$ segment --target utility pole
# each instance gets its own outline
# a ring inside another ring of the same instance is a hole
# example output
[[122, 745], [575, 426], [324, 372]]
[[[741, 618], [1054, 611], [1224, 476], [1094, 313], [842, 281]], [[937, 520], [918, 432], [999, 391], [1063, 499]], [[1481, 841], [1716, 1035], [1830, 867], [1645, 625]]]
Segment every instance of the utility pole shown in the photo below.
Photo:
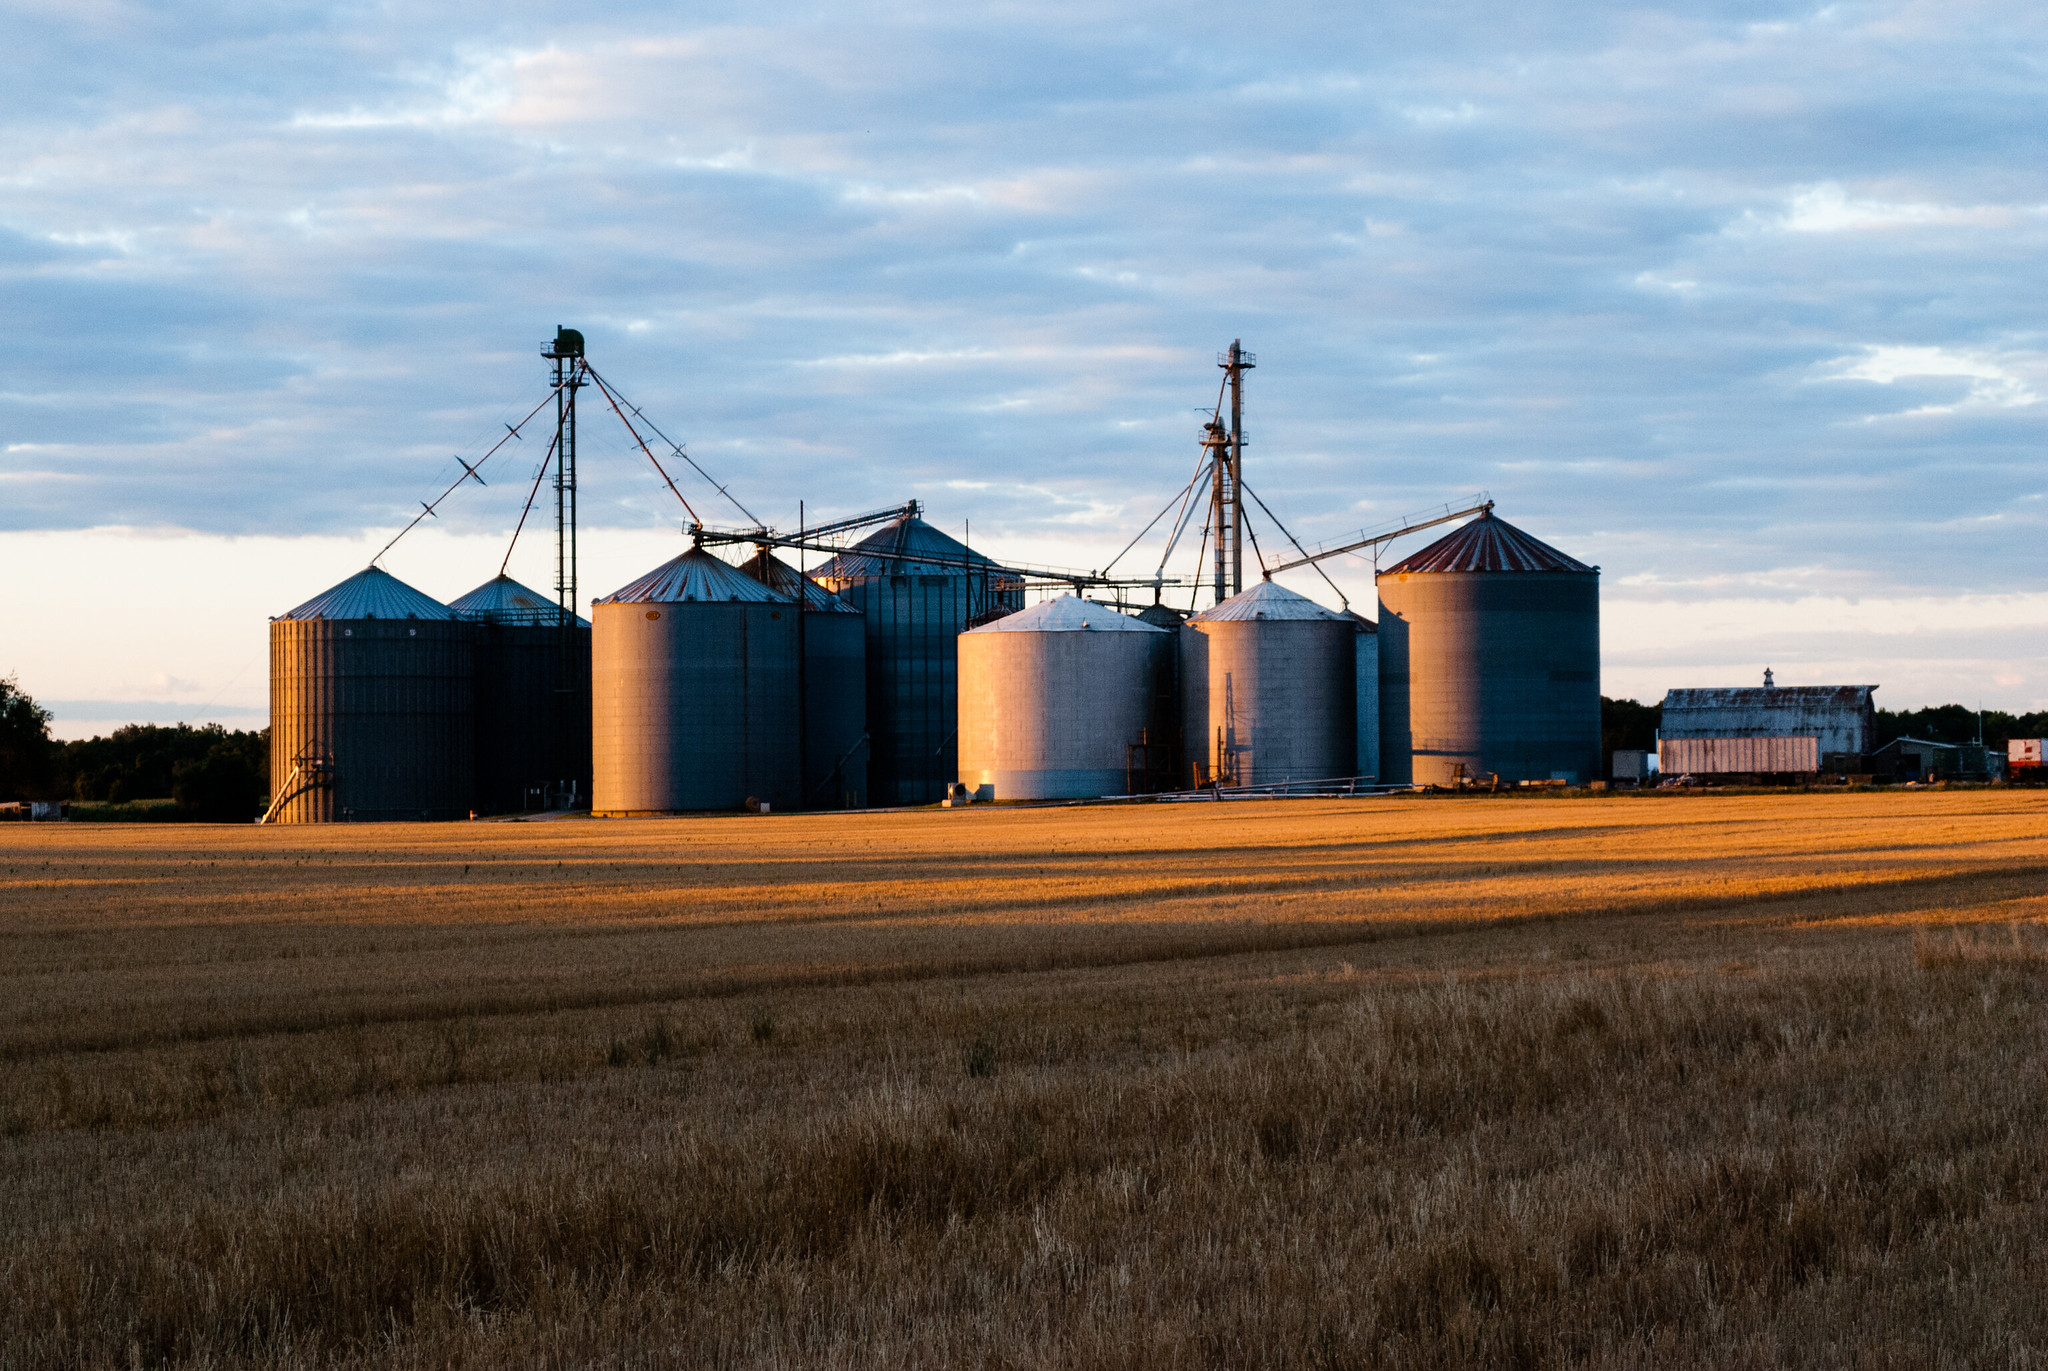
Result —
[[[541, 354], [553, 363], [552, 377], [557, 413], [555, 493], [557, 505], [557, 572], [559, 659], [556, 691], [558, 735], [558, 780], [572, 788], [584, 767], [576, 743], [581, 733], [574, 725], [581, 702], [578, 686], [582, 675], [577, 632], [576, 467], [576, 393], [584, 384], [584, 337], [579, 331], [558, 326], [556, 338]], [[583, 797], [563, 796], [567, 803]]]
[[1216, 419], [1205, 426], [1204, 445], [1210, 450], [1212, 465], [1211, 525], [1214, 533], [1214, 591], [1218, 602], [1242, 591], [1244, 518], [1242, 501], [1243, 423], [1243, 372], [1256, 368], [1255, 357], [1241, 348], [1241, 340], [1234, 340], [1227, 353], [1219, 356], [1218, 366], [1226, 372], [1231, 418], [1227, 429]]

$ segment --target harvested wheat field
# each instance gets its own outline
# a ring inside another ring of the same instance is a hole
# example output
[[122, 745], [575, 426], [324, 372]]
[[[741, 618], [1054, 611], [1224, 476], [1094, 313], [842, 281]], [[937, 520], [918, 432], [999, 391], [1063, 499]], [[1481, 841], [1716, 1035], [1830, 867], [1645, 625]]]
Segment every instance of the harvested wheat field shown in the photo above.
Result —
[[2048, 795], [1957, 793], [1355, 801], [302, 829], [22, 825], [0, 830], [0, 1366], [809, 1367], [2039, 1366], [2048, 1361]]

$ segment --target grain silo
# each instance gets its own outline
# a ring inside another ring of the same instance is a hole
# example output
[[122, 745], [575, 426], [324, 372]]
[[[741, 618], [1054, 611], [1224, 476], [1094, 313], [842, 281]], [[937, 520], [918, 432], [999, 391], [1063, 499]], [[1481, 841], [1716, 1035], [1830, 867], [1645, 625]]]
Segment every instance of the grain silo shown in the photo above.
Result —
[[1381, 768], [1379, 737], [1379, 646], [1378, 627], [1373, 621], [1348, 610], [1345, 616], [1352, 620], [1355, 628], [1356, 706], [1356, 768], [1359, 775], [1378, 779]]
[[958, 720], [959, 778], [972, 788], [991, 787], [996, 800], [1088, 798], [1128, 792], [1143, 782], [1144, 747], [1154, 726], [1156, 682], [1162, 661], [1173, 652], [1173, 634], [1069, 593], [961, 633], [958, 645]]
[[476, 808], [484, 814], [586, 807], [590, 800], [590, 624], [576, 617], [565, 638], [562, 625], [565, 614], [556, 601], [502, 574], [449, 603], [456, 616], [475, 625]]
[[593, 810], [603, 814], [640, 814], [739, 809], [751, 798], [781, 810], [795, 807], [801, 786], [799, 671], [799, 612], [796, 602], [704, 551], [696, 547], [593, 604]]
[[1198, 778], [1228, 785], [1263, 785], [1354, 776], [1357, 772], [1355, 679], [1358, 635], [1354, 622], [1270, 581], [1264, 581], [1191, 618], [1184, 629], [1182, 671], [1187, 754]]
[[265, 821], [294, 823], [466, 817], [473, 802], [473, 630], [448, 607], [372, 566], [270, 622], [271, 777], [272, 805]]
[[858, 808], [867, 805], [869, 749], [866, 718], [865, 628], [861, 611], [763, 549], [740, 567], [750, 576], [792, 598], [802, 595], [803, 782], [800, 803], [803, 808]]
[[873, 803], [884, 805], [936, 803], [957, 775], [957, 637], [968, 627], [1023, 607], [1023, 579], [908, 513], [820, 567], [813, 577], [865, 614], [868, 729], [871, 741], [869, 777]]
[[1600, 733], [1598, 569], [1577, 561], [1488, 513], [1378, 575], [1382, 761], [1388, 782], [1449, 784], [1458, 778], [1584, 782], [1600, 775]]

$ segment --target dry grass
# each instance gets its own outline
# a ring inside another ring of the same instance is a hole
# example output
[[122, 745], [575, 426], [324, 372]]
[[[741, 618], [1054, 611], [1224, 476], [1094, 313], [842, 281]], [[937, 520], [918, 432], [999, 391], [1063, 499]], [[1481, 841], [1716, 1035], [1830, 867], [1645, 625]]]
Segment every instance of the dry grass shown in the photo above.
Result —
[[0, 844], [0, 1367], [132, 1365], [638, 1366], [2033, 1366], [2048, 1360], [2047, 1041], [2048, 796], [1959, 794], [1193, 805], [1094, 810], [290, 830], [7, 828]]

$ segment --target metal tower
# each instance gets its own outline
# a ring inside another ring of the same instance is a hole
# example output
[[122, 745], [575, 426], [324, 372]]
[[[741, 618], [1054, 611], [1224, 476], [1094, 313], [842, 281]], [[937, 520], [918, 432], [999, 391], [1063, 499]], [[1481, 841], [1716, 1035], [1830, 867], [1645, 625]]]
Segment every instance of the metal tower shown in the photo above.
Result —
[[1214, 539], [1214, 591], [1218, 603], [1243, 590], [1242, 542], [1244, 534], [1244, 513], [1242, 504], [1243, 400], [1243, 372], [1256, 368], [1255, 357], [1241, 348], [1241, 340], [1234, 340], [1228, 352], [1219, 356], [1218, 366], [1225, 371], [1231, 417], [1227, 431], [1218, 419], [1207, 424], [1203, 443], [1211, 452], [1212, 480], [1210, 521]]
[[[577, 637], [578, 607], [576, 529], [576, 392], [585, 384], [584, 337], [579, 331], [558, 326], [556, 338], [541, 354], [553, 363], [552, 378], [557, 415], [555, 489], [557, 509], [557, 561], [556, 588], [558, 597], [559, 667], [556, 690], [559, 745], [558, 760], [571, 776], [578, 774], [573, 722], [579, 707], [588, 707], [578, 699], [581, 661]], [[572, 805], [583, 797], [564, 795], [559, 802]], [[575, 781], [564, 779], [559, 783], [573, 790]]]

